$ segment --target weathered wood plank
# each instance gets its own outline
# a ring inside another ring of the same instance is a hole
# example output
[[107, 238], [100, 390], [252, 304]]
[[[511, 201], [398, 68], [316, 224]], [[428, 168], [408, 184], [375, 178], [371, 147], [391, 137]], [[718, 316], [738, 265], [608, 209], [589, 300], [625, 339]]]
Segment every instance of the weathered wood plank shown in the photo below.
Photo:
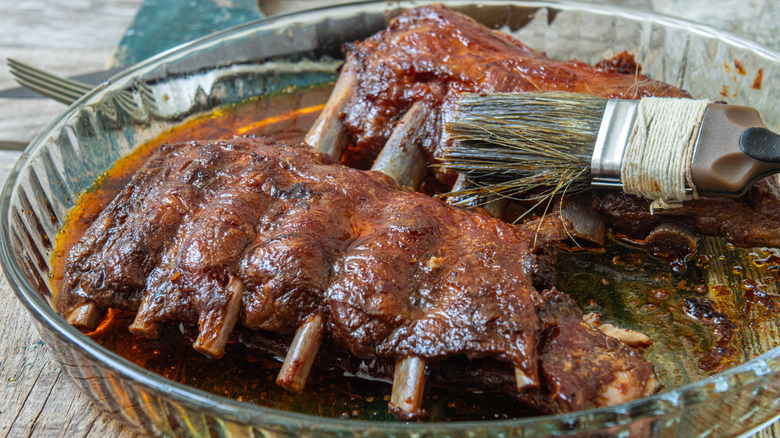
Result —
[[[33, 437], [74, 436], [128, 437], [133, 435], [117, 422], [94, 407], [61, 371], [33, 326], [30, 318], [2, 276], [0, 291], [0, 409], [0, 436], [29, 436]], [[3, 31], [0, 47], [2, 58], [10, 57], [66, 75], [76, 74], [104, 68], [110, 58], [116, 44], [120, 40], [142, 0], [98, 0], [62, 2], [32, 0], [23, 2], [0, 0], [0, 27]], [[65, 105], [42, 99], [7, 99], [0, 102], [0, 145], [24, 145], [65, 109]], [[0, 180], [4, 181], [9, 170], [21, 153], [0, 151]], [[3, 59], [0, 63], [0, 88], [15, 86]]]
[[0, 391], [4, 396], [0, 398], [0, 434], [9, 434], [13, 436], [15, 431], [19, 432], [19, 427], [23, 427], [38, 413], [33, 413], [36, 404], [41, 403], [40, 397], [48, 392], [58, 372], [50, 373], [49, 369], [55, 367], [47, 355], [45, 346], [32, 325], [24, 309], [11, 292], [3, 275], [2, 280], [3, 288], [0, 297], [0, 321], [4, 322], [0, 327], [0, 350], [3, 354], [0, 364]]
[[14, 296], [4, 277], [0, 276], [0, 349], [0, 395], [0, 436], [53, 436], [86, 437], [97, 426], [102, 434], [90, 436], [133, 436], [118, 423], [94, 407], [89, 401], [62, 372], [35, 329], [26, 311]]
[[[86, 0], [62, 2], [34, 0], [21, 2], [10, 0], [0, 0], [0, 28], [4, 34], [0, 42], [0, 53], [2, 57], [0, 71], [0, 89], [15, 86], [13, 80], [5, 65], [5, 58], [9, 57], [67, 75], [89, 72], [106, 66], [114, 49], [133, 17], [142, 0]], [[65, 110], [66, 106], [55, 102], [36, 99], [6, 99], [0, 106], [0, 143], [27, 143], [45, 126], [59, 114]]]

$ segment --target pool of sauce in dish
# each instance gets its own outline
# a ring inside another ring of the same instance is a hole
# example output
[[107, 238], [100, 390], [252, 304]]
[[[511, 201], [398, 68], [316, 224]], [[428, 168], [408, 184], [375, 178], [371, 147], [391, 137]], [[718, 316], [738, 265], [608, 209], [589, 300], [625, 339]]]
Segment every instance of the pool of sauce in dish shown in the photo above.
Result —
[[[654, 343], [645, 353], [655, 364], [659, 379], [667, 389], [695, 381], [761, 354], [777, 345], [780, 338], [778, 285], [780, 277], [780, 250], [735, 248], [718, 239], [706, 238], [695, 256], [684, 262], [684, 269], [671, 269], [668, 262], [654, 257], [614, 235], [607, 248], [585, 251], [574, 246], [560, 252], [557, 266], [558, 288], [570, 294], [585, 312], [601, 312], [603, 321], [648, 334]], [[386, 410], [391, 388], [390, 381], [346, 376], [341, 367], [316, 366], [303, 392], [298, 395], [282, 389], [274, 383], [283, 358], [247, 346], [235, 339], [230, 342], [222, 359], [211, 361], [193, 349], [185, 327], [168, 326], [157, 341], [135, 336], [127, 330], [135, 315], [111, 309], [99, 327], [87, 336], [132, 362], [172, 380], [236, 400], [286, 410], [330, 417], [384, 420], [394, 419]], [[96, 217], [129, 180], [135, 171], [159, 144], [197, 139], [231, 138], [236, 135], [270, 135], [293, 143], [300, 142], [330, 94], [331, 84], [303, 89], [291, 88], [280, 93], [221, 108], [179, 124], [155, 140], [140, 146], [98, 179], [90, 190], [83, 194], [58, 236], [52, 258], [52, 290], [59, 291], [66, 255]], [[425, 405], [431, 421], [504, 419], [538, 414], [520, 406], [509, 395], [443, 391], [438, 388], [426, 392]]]

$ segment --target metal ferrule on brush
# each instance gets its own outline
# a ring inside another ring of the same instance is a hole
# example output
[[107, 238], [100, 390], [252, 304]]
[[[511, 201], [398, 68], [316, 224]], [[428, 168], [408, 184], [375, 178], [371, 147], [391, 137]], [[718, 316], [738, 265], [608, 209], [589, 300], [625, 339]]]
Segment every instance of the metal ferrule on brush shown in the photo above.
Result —
[[621, 178], [621, 168], [623, 156], [636, 116], [639, 100], [609, 99], [606, 104], [602, 120], [597, 137], [591, 162], [591, 183], [593, 187], [614, 188], [622, 189], [623, 185]]

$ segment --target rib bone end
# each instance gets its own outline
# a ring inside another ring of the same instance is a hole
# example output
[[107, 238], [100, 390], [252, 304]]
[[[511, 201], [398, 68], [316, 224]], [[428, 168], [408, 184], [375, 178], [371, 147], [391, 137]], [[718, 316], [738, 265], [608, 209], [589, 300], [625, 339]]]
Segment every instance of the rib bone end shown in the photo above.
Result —
[[400, 184], [417, 190], [421, 184], [427, 171], [427, 160], [422, 149], [419, 144], [421, 127], [431, 112], [430, 106], [420, 101], [413, 104], [396, 127], [373, 165], [371, 170], [382, 172], [389, 176]]
[[227, 288], [227, 302], [225, 307], [214, 311], [201, 314], [199, 322], [200, 334], [192, 347], [198, 351], [209, 357], [216, 358], [221, 358], [224, 354], [226, 345], [230, 335], [238, 319], [240, 313], [242, 298], [244, 291], [244, 283], [238, 278], [233, 276]]
[[93, 303], [86, 303], [73, 308], [67, 315], [66, 320], [69, 324], [79, 329], [86, 330], [94, 330], [99, 324], [106, 312]]
[[316, 355], [321, 343], [323, 331], [323, 319], [318, 313], [309, 317], [307, 321], [299, 327], [297, 331], [276, 381], [279, 386], [294, 392], [298, 392], [302, 390], [305, 385]]
[[530, 388], [535, 388], [539, 386], [539, 381], [535, 376], [531, 375], [520, 367], [514, 367], [515, 375], [516, 387], [518, 392], [522, 392]]
[[317, 150], [330, 156], [336, 160], [340, 160], [342, 154], [349, 142], [349, 136], [341, 120], [341, 114], [358, 86], [357, 74], [353, 66], [356, 61], [354, 57], [350, 57], [342, 67], [341, 73], [325, 106], [305, 137], [305, 143]]
[[427, 412], [421, 408], [425, 384], [425, 369], [426, 365], [424, 361], [417, 357], [407, 357], [397, 362], [394, 375], [394, 379], [391, 400], [388, 406], [391, 413], [397, 418], [404, 421], [423, 421], [427, 419]]
[[145, 337], [151, 339], [156, 339], [160, 337], [163, 328], [162, 324], [144, 319], [138, 317], [142, 314], [138, 313], [133, 323], [129, 327], [129, 331], [135, 335]]

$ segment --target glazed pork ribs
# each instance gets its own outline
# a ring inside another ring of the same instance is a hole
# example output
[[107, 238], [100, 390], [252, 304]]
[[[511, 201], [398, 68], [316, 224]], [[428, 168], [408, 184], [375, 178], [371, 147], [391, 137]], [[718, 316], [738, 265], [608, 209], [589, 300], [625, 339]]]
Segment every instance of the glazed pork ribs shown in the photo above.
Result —
[[[634, 351], [585, 323], [569, 298], [553, 289], [540, 294], [534, 286], [549, 287], [554, 277], [551, 266], [558, 242], [565, 237], [563, 220], [555, 215], [519, 226], [454, 207], [399, 185], [384, 174], [347, 168], [305, 145], [293, 146], [262, 138], [242, 138], [225, 141], [164, 144], [135, 174], [131, 181], [101, 213], [70, 252], [66, 262], [66, 280], [58, 296], [58, 309], [72, 325], [87, 329], [94, 328], [106, 308], [117, 308], [137, 312], [130, 331], [154, 339], [165, 323], [197, 324], [199, 333], [193, 347], [211, 357], [221, 357], [235, 324], [266, 333], [296, 334], [277, 382], [293, 390], [301, 390], [322, 341], [360, 358], [379, 357], [397, 362], [391, 406], [398, 418], [421, 419], [425, 363], [457, 355], [498, 358], [514, 370], [518, 395], [554, 413], [619, 402], [649, 394], [657, 387], [652, 365]], [[572, 400], [572, 387], [584, 400]]]
[[[606, 98], [635, 99], [648, 96], [669, 97], [690, 97], [687, 92], [639, 74], [639, 68], [632, 56], [624, 52], [593, 66], [575, 60], [561, 61], [551, 59], [503, 33], [491, 30], [470, 18], [438, 5], [410, 9], [392, 21], [386, 29], [365, 40], [346, 46], [346, 58], [331, 98], [307, 137], [306, 142], [338, 160], [368, 168], [373, 162], [373, 169], [399, 175], [398, 182], [417, 189], [430, 171], [441, 182], [452, 185], [457, 175], [443, 173], [434, 165], [448, 142], [444, 125], [448, 111], [463, 93], [563, 91], [594, 94]], [[650, 215], [648, 202], [638, 197], [603, 192], [564, 204], [563, 212], [573, 224], [572, 232], [576, 237], [603, 244], [605, 224], [635, 239], [668, 239], [672, 228], [672, 239], [695, 239], [694, 233], [722, 236], [739, 246], [780, 246], [780, 182], [773, 176], [763, 181], [742, 198], [692, 201], [680, 208]]]
[[[620, 192], [603, 192], [595, 196], [595, 205], [605, 216], [612, 227], [632, 238], [645, 239], [645, 245], [671, 236], [675, 241], [691, 239], [697, 233], [722, 237], [738, 247], [780, 247], [780, 176], [772, 175], [757, 181], [743, 196], [736, 198], [701, 198], [697, 200], [684, 202], [681, 208], [667, 209], [651, 213], [648, 201], [635, 196], [626, 195]], [[667, 232], [668, 224], [674, 224], [676, 229], [673, 233]]]
[[[591, 93], [607, 98], [637, 98], [648, 96], [690, 97], [688, 93], [664, 83], [651, 80], [637, 73], [637, 67], [631, 55], [623, 53], [594, 67], [578, 61], [559, 61], [551, 59], [504, 33], [491, 30], [470, 18], [437, 4], [408, 10], [393, 20], [386, 29], [365, 40], [346, 46], [346, 58], [336, 85], [329, 101], [306, 139], [307, 143], [337, 159], [341, 159], [345, 148], [351, 146], [345, 159], [359, 163], [374, 161], [386, 143], [394, 144], [399, 139], [409, 137], [408, 130], [416, 131], [415, 140], [405, 147], [408, 154], [422, 156], [426, 162], [435, 163], [445, 145], [443, 114], [463, 93], [495, 92], [560, 91]], [[453, 175], [438, 174], [439, 179], [452, 181]]]

